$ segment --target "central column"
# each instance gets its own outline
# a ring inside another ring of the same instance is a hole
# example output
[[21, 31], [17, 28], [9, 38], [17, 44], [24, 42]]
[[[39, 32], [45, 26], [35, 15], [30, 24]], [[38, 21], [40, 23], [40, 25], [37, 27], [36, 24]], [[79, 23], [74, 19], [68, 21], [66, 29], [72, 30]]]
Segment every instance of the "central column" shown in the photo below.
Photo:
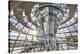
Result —
[[[60, 21], [58, 17], [58, 14], [61, 13], [60, 9], [57, 7], [50, 5], [42, 5], [44, 6], [40, 6], [37, 10], [36, 8], [35, 14], [34, 14], [37, 19], [36, 22], [38, 25], [40, 29], [38, 29], [36, 30], [40, 32], [39, 35], [41, 35], [43, 39], [43, 41], [46, 43], [44, 45], [46, 49], [44, 49], [48, 51], [52, 50], [56, 50], [56, 34], [57, 28], [59, 24]], [[40, 31], [41, 29], [41, 33]]]

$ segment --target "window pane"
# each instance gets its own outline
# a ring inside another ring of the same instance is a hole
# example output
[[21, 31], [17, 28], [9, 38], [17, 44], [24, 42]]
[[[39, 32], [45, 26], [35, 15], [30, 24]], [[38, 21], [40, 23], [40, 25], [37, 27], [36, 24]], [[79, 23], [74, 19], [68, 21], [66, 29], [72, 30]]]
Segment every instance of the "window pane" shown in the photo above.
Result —
[[74, 17], [74, 18], [78, 18], [78, 12], [75, 12]]
[[10, 35], [18, 36], [19, 34], [20, 33], [14, 32], [10, 32]]
[[17, 38], [17, 36], [15, 36], [11, 35], [10, 38], [11, 39], [12, 39], [16, 40]]
[[78, 25], [76, 23], [74, 26], [76, 29], [77, 31], [78, 29]]
[[57, 34], [58, 33], [61, 31], [57, 30]]
[[25, 37], [21, 36], [19, 36], [18, 40], [25, 40]]
[[27, 33], [29, 29], [25, 27], [21, 30], [26, 33]]
[[59, 25], [58, 28], [61, 28], [62, 26], [63, 25]]
[[65, 32], [66, 36], [70, 36], [70, 33], [66, 33]]
[[16, 26], [16, 28], [20, 29], [19, 30], [23, 28], [23, 25], [20, 23], [19, 22]]
[[33, 25], [29, 22], [26, 24], [29, 26]]
[[37, 41], [37, 37], [35, 35], [33, 38], [33, 41]]
[[56, 34], [56, 37], [60, 37], [60, 34]]
[[76, 19], [72, 18], [70, 20], [71, 24], [72, 23], [76, 21]]
[[16, 19], [12, 18], [10, 18], [10, 22], [14, 25], [18, 23]]
[[71, 24], [69, 20], [67, 23], [66, 21], [67, 26]]
[[61, 34], [61, 37], [65, 37], [65, 34]]
[[24, 22], [28, 23], [26, 22], [28, 22], [27, 16], [25, 17], [23, 17]]
[[62, 29], [58, 31], [61, 33], [64, 33], [63, 29]]
[[27, 36], [28, 41], [31, 41], [32, 40], [32, 36], [28, 35]]
[[70, 34], [74, 35], [73, 36], [78, 34], [75, 32]]
[[20, 36], [26, 37], [26, 35], [24, 34], [20, 34]]
[[62, 27], [66, 27], [66, 24], [62, 24]]
[[69, 32], [68, 28], [64, 28], [64, 32]]
[[74, 27], [72, 26], [70, 26], [69, 29], [71, 31], [75, 31]]

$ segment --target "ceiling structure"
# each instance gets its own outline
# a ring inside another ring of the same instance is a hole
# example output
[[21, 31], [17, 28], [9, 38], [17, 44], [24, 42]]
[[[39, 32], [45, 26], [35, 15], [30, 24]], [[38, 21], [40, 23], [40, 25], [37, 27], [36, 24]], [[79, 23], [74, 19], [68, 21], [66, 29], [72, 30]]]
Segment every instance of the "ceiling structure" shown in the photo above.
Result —
[[[36, 36], [37, 33], [36, 28], [36, 27], [40, 27], [37, 25], [38, 24], [33, 21], [31, 16], [32, 10], [36, 4], [43, 5], [47, 4], [51, 4], [53, 3], [49, 3], [33, 2], [17, 1], [9, 1], [9, 52], [15, 52], [19, 50], [19, 52], [26, 52], [24, 51], [29, 52], [33, 52], [40, 51], [38, 48], [37, 50], [35, 49], [42, 45], [43, 43], [44, 42], [40, 42], [37, 38], [41, 37], [40, 36]], [[77, 5], [75, 4], [66, 4], [66, 8], [65, 11], [68, 11], [66, 14], [63, 19], [61, 23], [60, 21], [60, 24], [57, 29], [56, 37], [57, 41], [56, 44], [60, 46], [57, 47], [60, 48], [55, 50], [62, 50], [64, 49], [65, 51], [66, 47], [65, 49], [65, 44], [67, 44], [67, 49], [72, 49], [77, 49], [78, 45], [78, 14]], [[28, 48], [27, 50], [23, 48], [27, 47]], [[67, 9], [68, 7], [68, 10]], [[36, 45], [38, 46], [35, 46]]]

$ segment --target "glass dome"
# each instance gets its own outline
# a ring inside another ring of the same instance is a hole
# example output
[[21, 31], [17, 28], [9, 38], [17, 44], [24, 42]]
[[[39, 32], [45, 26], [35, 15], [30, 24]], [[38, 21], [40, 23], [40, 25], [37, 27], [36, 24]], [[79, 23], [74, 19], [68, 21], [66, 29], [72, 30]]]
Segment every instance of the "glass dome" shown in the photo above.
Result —
[[[11, 6], [9, 14], [10, 18], [9, 16], [9, 33], [8, 37], [9, 36], [8, 40], [9, 46], [9, 53], [21, 53], [34, 52], [47, 51], [62, 50], [73, 50], [78, 48], [78, 14], [77, 5], [71, 4], [59, 4], [45, 3], [29, 2], [31, 3], [25, 2], [18, 2], [14, 1], [9, 3]], [[52, 21], [53, 22], [47, 20], [49, 20], [50, 19], [51, 21], [51, 17], [56, 19]], [[56, 8], [54, 11], [54, 9], [49, 7], [50, 4], [51, 6]], [[58, 13], [56, 10], [58, 10], [59, 9]], [[30, 7], [27, 5], [31, 5]], [[23, 4], [24, 6], [24, 7], [22, 6]], [[50, 22], [50, 24], [47, 23]], [[52, 38], [50, 37], [51, 35], [52, 37]], [[46, 8], [45, 6], [46, 4]], [[49, 13], [50, 11], [50, 15]], [[49, 29], [48, 27], [49, 25]], [[39, 11], [36, 11], [37, 10]]]

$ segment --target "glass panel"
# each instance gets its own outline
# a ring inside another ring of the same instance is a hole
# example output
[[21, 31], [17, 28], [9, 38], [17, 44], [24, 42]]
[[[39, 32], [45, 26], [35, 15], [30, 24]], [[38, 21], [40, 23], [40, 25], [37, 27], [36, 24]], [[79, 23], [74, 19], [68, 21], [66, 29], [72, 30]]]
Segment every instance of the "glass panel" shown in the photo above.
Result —
[[65, 10], [68, 12], [66, 13], [69, 13], [69, 9]]
[[[16, 40], [17, 38], [17, 36], [16, 35], [12, 35], [11, 34], [10, 39], [12, 39]], [[26, 37], [20, 36], [19, 36], [18, 40], [24, 40], [25, 38]]]
[[35, 35], [33, 38], [33, 41], [37, 41], [37, 37]]
[[61, 31], [57, 30], [57, 34], [58, 33]]
[[59, 11], [58, 15], [57, 13], [57, 18], [60, 18], [58, 19], [62, 21], [62, 13]]
[[66, 20], [66, 17], [63, 17], [62, 22]]
[[10, 32], [10, 35], [18, 36], [19, 34], [20, 33], [14, 32]]
[[21, 30], [26, 33], [27, 33], [29, 29], [25, 27]]
[[61, 28], [62, 26], [63, 25], [59, 25], [58, 28]]
[[60, 34], [56, 34], [56, 37], [60, 37]]
[[78, 18], [78, 12], [75, 12], [74, 17], [74, 18]]
[[[53, 14], [57, 14], [58, 12], [59, 11], [55, 8], [51, 7], [49, 7], [49, 12]], [[54, 10], [54, 11], [53, 12], [53, 10]]]
[[26, 22], [28, 22], [27, 16], [23, 18], [24, 22], [28, 23]]
[[71, 23], [75, 22], [77, 20], [72, 17], [70, 20]]
[[28, 21], [27, 25], [30, 26], [33, 24], [29, 22]]
[[77, 33], [75, 32], [70, 34], [74, 35], [72, 36], [76, 35], [77, 37]]
[[23, 28], [23, 25], [20, 23], [19, 22], [16, 26], [16, 28], [20, 29], [19, 30]]
[[68, 18], [69, 14], [67, 13], [63, 16], [66, 18]]
[[61, 34], [61, 38], [62, 36], [64, 39], [65, 35], [66, 34]]
[[60, 29], [59, 31], [60, 33], [64, 33], [63, 29]]
[[24, 34], [20, 34], [20, 36], [26, 37], [26, 35]]
[[18, 40], [25, 40], [25, 37], [21, 36], [19, 36]]
[[15, 19], [13, 18], [10, 18], [10, 22], [14, 25], [18, 23], [19, 22]]
[[14, 32], [10, 32], [10, 39], [16, 39], [19, 34], [20, 33]]
[[64, 32], [69, 32], [68, 28], [64, 28]]
[[66, 24], [62, 24], [62, 27], [66, 27]]
[[42, 14], [47, 14], [49, 10], [48, 11], [48, 7], [45, 7], [44, 9], [39, 12]]
[[70, 33], [66, 33], [65, 32], [66, 36], [70, 36]]
[[70, 31], [75, 31], [75, 30], [73, 26], [69, 26], [71, 27], [68, 27]]
[[77, 31], [78, 29], [78, 25], [76, 23], [74, 26], [76, 29]]
[[12, 39], [16, 40], [17, 38], [17, 36], [15, 36], [11, 35], [10, 38], [11, 39]]
[[32, 36], [31, 35], [27, 35], [28, 42], [29, 41], [33, 40], [32, 39]]
[[71, 24], [70, 21], [68, 21], [66, 22], [67, 26]]

